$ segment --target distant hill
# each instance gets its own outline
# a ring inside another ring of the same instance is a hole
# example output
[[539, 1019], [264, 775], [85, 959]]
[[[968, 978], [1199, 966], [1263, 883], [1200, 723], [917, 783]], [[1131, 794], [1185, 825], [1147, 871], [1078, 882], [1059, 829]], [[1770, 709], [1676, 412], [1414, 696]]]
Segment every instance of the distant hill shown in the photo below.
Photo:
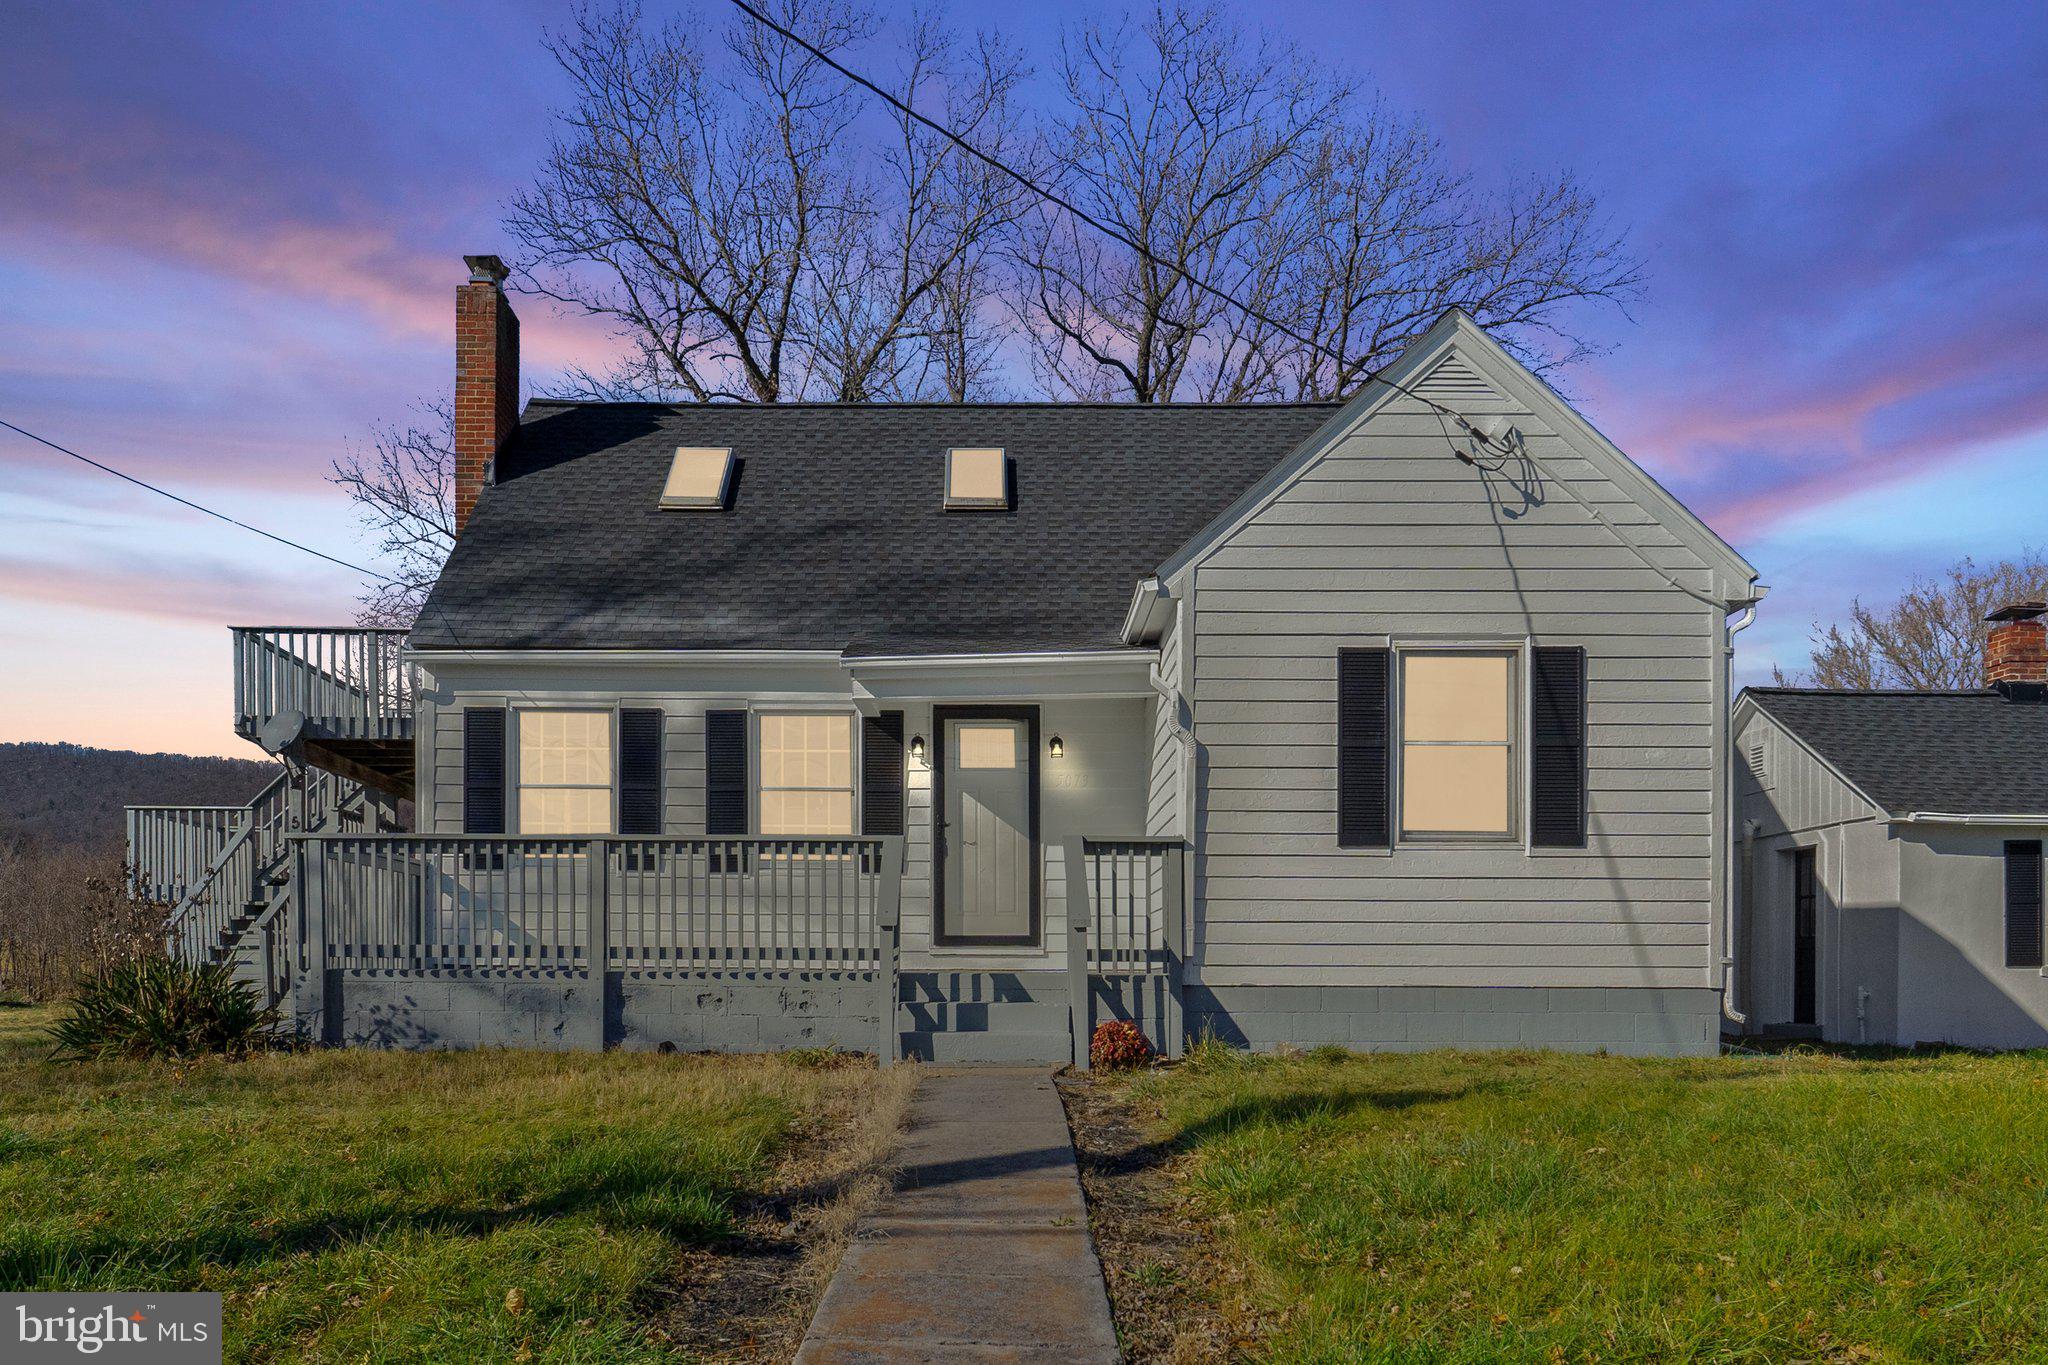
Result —
[[92, 748], [68, 743], [0, 743], [0, 842], [10, 843], [24, 837], [44, 845], [120, 849], [124, 836], [122, 807], [132, 804], [245, 804], [279, 771], [274, 762]]

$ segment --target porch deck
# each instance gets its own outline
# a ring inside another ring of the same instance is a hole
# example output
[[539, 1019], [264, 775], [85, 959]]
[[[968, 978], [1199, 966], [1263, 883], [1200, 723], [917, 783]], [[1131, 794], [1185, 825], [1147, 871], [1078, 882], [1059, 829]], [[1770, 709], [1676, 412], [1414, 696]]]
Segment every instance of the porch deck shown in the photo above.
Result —
[[[750, 1050], [805, 1045], [875, 1052], [884, 1063], [918, 1050], [920, 989], [903, 970], [900, 935], [904, 841], [900, 836], [825, 838], [316, 835], [297, 839], [288, 950], [291, 1006], [301, 1035], [313, 1041], [392, 1046], [668, 1047], [684, 1050]], [[1179, 895], [1181, 850], [1176, 840], [1076, 840], [1064, 856], [1082, 860], [1087, 903], [1069, 915], [1064, 999], [1040, 1004], [1060, 1011], [1061, 1052], [1085, 1064], [1088, 1038], [1097, 1017], [1136, 1016], [1170, 1051], [1178, 1046]]]
[[407, 631], [381, 628], [234, 627], [234, 732], [276, 754], [296, 753], [318, 766], [402, 799], [413, 795], [415, 678], [403, 652]]

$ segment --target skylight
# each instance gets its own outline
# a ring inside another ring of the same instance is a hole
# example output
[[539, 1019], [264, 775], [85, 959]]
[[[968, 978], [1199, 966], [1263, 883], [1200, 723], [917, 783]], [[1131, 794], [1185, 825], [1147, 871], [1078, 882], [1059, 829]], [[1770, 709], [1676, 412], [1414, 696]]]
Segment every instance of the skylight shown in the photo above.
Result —
[[1004, 448], [952, 448], [947, 453], [945, 507], [949, 509], [1004, 509], [1010, 507], [1008, 462]]
[[659, 505], [665, 509], [698, 509], [721, 510], [727, 505], [732, 466], [732, 454], [729, 448], [699, 447], [677, 447]]

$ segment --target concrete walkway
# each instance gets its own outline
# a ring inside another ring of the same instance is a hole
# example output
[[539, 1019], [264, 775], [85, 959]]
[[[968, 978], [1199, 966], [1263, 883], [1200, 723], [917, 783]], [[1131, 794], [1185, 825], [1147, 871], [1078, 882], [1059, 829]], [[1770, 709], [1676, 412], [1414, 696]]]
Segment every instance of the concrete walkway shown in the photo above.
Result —
[[928, 1071], [913, 1102], [897, 1188], [859, 1225], [796, 1357], [800, 1365], [852, 1362], [1005, 1361], [1091, 1365], [1119, 1360], [1103, 1278], [1091, 1239], [1071, 1139], [1049, 1069]]

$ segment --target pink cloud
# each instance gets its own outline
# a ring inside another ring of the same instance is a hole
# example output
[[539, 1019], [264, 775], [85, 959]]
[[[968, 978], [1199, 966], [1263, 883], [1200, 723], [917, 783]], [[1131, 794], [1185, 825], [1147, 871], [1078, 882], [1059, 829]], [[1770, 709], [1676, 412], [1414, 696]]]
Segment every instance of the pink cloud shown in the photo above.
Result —
[[[322, 590], [313, 583], [288, 575], [258, 579], [219, 563], [155, 560], [145, 563], [122, 562], [128, 557], [102, 557], [94, 562], [63, 562], [17, 555], [0, 555], [0, 597], [22, 602], [77, 607], [99, 614], [129, 614], [162, 620], [220, 626], [271, 621], [347, 624], [353, 613], [346, 589]], [[334, 583], [342, 572], [338, 570], [324, 580]]]

